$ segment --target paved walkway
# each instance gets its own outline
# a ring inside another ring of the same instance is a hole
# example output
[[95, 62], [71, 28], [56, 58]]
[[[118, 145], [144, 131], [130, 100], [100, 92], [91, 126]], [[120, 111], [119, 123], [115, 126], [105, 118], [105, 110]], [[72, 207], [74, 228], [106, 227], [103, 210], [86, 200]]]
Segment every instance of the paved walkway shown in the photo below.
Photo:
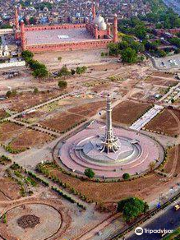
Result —
[[164, 107], [159, 105], [156, 105], [153, 107], [140, 118], [130, 126], [130, 130], [131, 129], [139, 131], [140, 130], [149, 122], [158, 114], [164, 109]]

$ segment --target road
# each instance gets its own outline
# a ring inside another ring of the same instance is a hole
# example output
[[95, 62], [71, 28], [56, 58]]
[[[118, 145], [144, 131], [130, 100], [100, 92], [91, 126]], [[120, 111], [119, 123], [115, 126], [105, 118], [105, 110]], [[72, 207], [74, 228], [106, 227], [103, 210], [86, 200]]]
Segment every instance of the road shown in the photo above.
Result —
[[[173, 230], [180, 226], [180, 209], [179, 211], [175, 211], [173, 207], [176, 204], [174, 203], [168, 207], [163, 210], [157, 217], [155, 215], [155, 219], [142, 227], [142, 228], [151, 229], [160, 229]], [[126, 240], [158, 240], [162, 239], [161, 234], [157, 233], [151, 233], [153, 234], [147, 233], [143, 233], [142, 235], [138, 236], [135, 234], [131, 235], [131, 236], [126, 238]]]

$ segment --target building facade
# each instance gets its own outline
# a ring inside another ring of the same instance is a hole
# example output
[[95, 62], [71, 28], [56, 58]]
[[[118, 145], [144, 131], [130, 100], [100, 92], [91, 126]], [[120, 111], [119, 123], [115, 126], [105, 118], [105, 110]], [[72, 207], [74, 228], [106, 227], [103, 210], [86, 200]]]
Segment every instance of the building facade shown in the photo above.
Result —
[[29, 50], [33, 52], [54, 51], [69, 51], [83, 49], [83, 50], [88, 49], [102, 48], [106, 48], [109, 43], [118, 41], [118, 32], [117, 15], [114, 16], [113, 24], [111, 24], [100, 15], [96, 13], [96, 8], [94, 2], [92, 5], [92, 18], [87, 20], [87, 23], [83, 24], [72, 24], [50, 25], [36, 25], [26, 26], [22, 20], [19, 25], [18, 8], [15, 9], [15, 38], [21, 40], [21, 44], [22, 50]]

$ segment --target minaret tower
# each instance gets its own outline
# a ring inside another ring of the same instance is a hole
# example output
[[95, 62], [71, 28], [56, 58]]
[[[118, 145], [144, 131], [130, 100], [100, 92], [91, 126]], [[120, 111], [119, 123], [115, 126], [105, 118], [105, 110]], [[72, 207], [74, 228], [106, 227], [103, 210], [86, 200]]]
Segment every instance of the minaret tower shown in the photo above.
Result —
[[18, 11], [17, 7], [15, 7], [15, 39], [18, 39], [19, 23], [19, 20]]
[[93, 21], [95, 19], [96, 15], [96, 11], [95, 2], [93, 2], [92, 5], [92, 9]]
[[25, 44], [26, 46], [25, 41], [25, 33], [24, 26], [24, 22], [22, 19], [21, 23], [20, 27], [21, 25], [21, 45], [23, 52], [25, 49]]
[[107, 153], [114, 152], [116, 152], [119, 148], [118, 142], [118, 138], [115, 137], [113, 133], [112, 120], [112, 114], [111, 99], [109, 95], [108, 95], [107, 99], [107, 103], [106, 118], [106, 124], [105, 139], [103, 143], [101, 144], [103, 145], [102, 150], [103, 151]]
[[113, 42], [116, 43], [118, 42], [118, 25], [117, 14], [115, 14], [114, 17], [113, 31]]

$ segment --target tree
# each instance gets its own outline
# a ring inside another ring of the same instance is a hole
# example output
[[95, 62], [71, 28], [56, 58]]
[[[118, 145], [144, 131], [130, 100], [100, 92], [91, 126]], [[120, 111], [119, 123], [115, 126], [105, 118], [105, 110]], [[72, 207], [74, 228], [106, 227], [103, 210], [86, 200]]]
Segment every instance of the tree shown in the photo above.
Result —
[[1, 26], [0, 24], [0, 29], [4, 29], [8, 28], [11, 29], [13, 27], [9, 24], [2, 24]]
[[125, 220], [125, 221], [129, 222], [133, 220], [139, 216], [140, 215], [146, 212], [149, 208], [148, 204], [142, 200], [135, 197], [131, 197], [120, 201], [118, 203], [117, 211], [123, 213], [123, 217]]
[[91, 168], [87, 168], [87, 170], [86, 168], [84, 173], [87, 177], [92, 178], [93, 178], [95, 174]]
[[114, 43], [109, 43], [108, 45], [109, 51], [109, 55], [112, 56], [116, 56], [120, 53], [119, 52], [118, 44]]
[[130, 179], [130, 174], [128, 173], [124, 173], [123, 175], [123, 179], [126, 180]]
[[58, 83], [59, 88], [66, 88], [67, 86], [67, 82], [62, 80], [61, 79]]
[[135, 50], [129, 47], [128, 48], [121, 51], [121, 54], [122, 62], [133, 63], [135, 63], [137, 60], [137, 54]]
[[36, 94], [39, 92], [38, 88], [36, 87], [35, 86], [33, 93]]
[[166, 52], [163, 50], [159, 49], [157, 52], [158, 56], [161, 57], [165, 57], [166, 56]]
[[37, 78], [44, 78], [48, 76], [48, 71], [44, 68], [38, 68], [33, 71], [33, 76]]
[[46, 69], [46, 66], [45, 65], [40, 63], [36, 60], [31, 59], [31, 60], [28, 61], [28, 63], [31, 69], [35, 70], [38, 69], [42, 69], [40, 68]]
[[71, 73], [66, 66], [63, 66], [58, 73], [59, 78], [60, 77], [65, 76], [63, 77], [71, 75]]
[[11, 90], [7, 91], [6, 96], [6, 97], [11, 98], [9, 97], [13, 97], [17, 95], [17, 91], [15, 90], [9, 91]]
[[36, 18], [32, 17], [30, 17], [29, 22], [29, 23], [35, 25], [37, 21]]
[[76, 73], [77, 72], [73, 69], [71, 69], [71, 75], [75, 75]]
[[27, 61], [33, 58], [34, 54], [28, 50], [25, 50], [21, 53], [23, 54], [21, 54], [25, 61]]
[[178, 47], [179, 49], [180, 45], [180, 38], [175, 37], [170, 39], [169, 38], [169, 42], [174, 45]]
[[10, 90], [6, 92], [6, 96], [7, 98], [11, 97], [11, 91]]
[[137, 37], [142, 40], [143, 39], [147, 38], [146, 37], [147, 31], [145, 27], [141, 25], [139, 27], [138, 25], [135, 29], [135, 33], [136, 37]]
[[77, 75], [78, 74], [82, 74], [86, 72], [87, 68], [88, 67], [82, 66], [84, 67], [77, 67], [76, 70]]

